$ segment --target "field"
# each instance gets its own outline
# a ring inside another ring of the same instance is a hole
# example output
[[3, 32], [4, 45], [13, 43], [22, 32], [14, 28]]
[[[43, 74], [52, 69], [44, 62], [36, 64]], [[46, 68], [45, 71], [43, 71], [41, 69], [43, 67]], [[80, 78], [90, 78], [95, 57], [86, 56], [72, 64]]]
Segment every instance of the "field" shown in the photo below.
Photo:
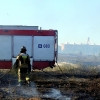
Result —
[[100, 70], [99, 66], [97, 67], [90, 67], [92, 66], [87, 67], [83, 67], [79, 65], [73, 64], [69, 64], [64, 62], [57, 65], [53, 69], [49, 68], [47, 68], [42, 71], [36, 70], [31, 72], [31, 77], [32, 83], [31, 81], [31, 86], [24, 86], [18, 87], [17, 84], [17, 77], [13, 72], [13, 71], [7, 74], [4, 74], [9, 70], [1, 70], [0, 75], [0, 100], [100, 100]]

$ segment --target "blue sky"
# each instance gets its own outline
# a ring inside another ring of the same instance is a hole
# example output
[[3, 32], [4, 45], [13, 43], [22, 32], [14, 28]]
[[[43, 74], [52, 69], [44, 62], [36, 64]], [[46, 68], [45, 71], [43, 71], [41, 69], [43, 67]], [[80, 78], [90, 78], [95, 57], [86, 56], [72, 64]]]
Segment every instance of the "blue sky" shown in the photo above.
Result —
[[100, 0], [0, 0], [0, 25], [30, 25], [42, 27], [42, 29], [57, 29], [58, 31], [58, 44], [61, 45], [61, 43], [69, 42], [70, 43], [87, 43], [87, 40], [89, 36], [90, 40], [91, 43], [100, 44], [100, 4]]

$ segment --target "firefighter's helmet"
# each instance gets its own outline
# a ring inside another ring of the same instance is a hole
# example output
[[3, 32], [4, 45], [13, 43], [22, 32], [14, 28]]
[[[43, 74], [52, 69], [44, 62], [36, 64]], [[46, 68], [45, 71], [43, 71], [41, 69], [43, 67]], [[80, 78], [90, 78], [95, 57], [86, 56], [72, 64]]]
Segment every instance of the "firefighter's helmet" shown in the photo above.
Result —
[[21, 47], [21, 52], [26, 52], [27, 50], [25, 46]]

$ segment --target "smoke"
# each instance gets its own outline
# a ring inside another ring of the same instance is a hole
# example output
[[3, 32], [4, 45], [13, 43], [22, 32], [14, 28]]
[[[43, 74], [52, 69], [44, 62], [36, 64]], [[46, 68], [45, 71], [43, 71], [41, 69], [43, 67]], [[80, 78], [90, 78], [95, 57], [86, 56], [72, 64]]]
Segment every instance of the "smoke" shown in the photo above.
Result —
[[42, 94], [42, 95], [37, 91], [35, 83], [32, 83], [31, 87], [22, 87], [20, 88], [20, 92], [21, 96], [32, 97], [42, 97], [40, 96], [47, 98], [51, 98], [57, 100], [71, 100], [71, 99], [61, 94], [62, 93], [58, 90], [53, 88], [54, 89], [50, 89], [52, 90], [48, 92], [50, 93]]
[[[36, 88], [36, 86], [34, 82], [33, 83], [32, 81], [30, 86], [25, 85], [19, 86], [17, 86], [9, 84], [9, 85], [10, 86], [6, 87], [0, 89], [3, 90], [3, 91], [8, 93], [8, 95], [12, 97], [13, 96], [14, 97], [18, 96], [16, 97], [20, 96], [25, 97], [39, 97], [39, 93]], [[8, 88], [8, 89], [7, 90], [7, 88]]]
[[71, 98], [69, 98], [61, 94], [62, 93], [58, 90], [53, 88], [54, 89], [51, 89], [50, 93], [48, 93], [43, 96], [51, 98], [58, 100], [71, 100]]
[[7, 86], [3, 88], [2, 86], [1, 90], [4, 90], [2, 91], [7, 92], [9, 97], [27, 97], [25, 98], [32, 97], [38, 97], [49, 98], [57, 100], [71, 100], [71, 98], [64, 95], [61, 94], [63, 93], [59, 92], [61, 91], [53, 88], [51, 88], [49, 92], [49, 89], [47, 93], [43, 93], [43, 94], [39, 92], [38, 91], [36, 87], [36, 84], [33, 82], [31, 82], [31, 86], [25, 86], [27, 85], [23, 86], [25, 85], [19, 86], [17, 86], [9, 84], [8, 88]]
[[17, 93], [22, 96], [31, 97], [39, 97], [39, 93], [36, 88], [36, 86], [34, 82], [31, 82], [31, 86], [22, 86], [17, 88]]
[[52, 89], [51, 92], [52, 93], [49, 93], [50, 96], [57, 99], [60, 97], [62, 97], [61, 92], [60, 91], [56, 89]]

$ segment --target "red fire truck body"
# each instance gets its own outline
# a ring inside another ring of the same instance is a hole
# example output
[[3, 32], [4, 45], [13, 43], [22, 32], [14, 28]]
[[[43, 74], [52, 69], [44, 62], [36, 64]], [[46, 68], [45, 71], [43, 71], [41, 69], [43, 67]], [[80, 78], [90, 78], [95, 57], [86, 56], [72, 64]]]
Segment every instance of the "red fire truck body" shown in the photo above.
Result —
[[21, 47], [24, 46], [27, 48], [27, 53], [29, 54], [31, 61], [32, 69], [43, 69], [47, 67], [53, 67], [55, 63], [56, 61], [57, 63], [58, 47], [58, 34], [57, 30], [40, 30], [39, 31], [38, 26], [7, 26], [3, 25], [5, 26], [0, 26], [0, 69], [12, 69], [13, 64], [15, 63], [16, 57], [20, 52]]

